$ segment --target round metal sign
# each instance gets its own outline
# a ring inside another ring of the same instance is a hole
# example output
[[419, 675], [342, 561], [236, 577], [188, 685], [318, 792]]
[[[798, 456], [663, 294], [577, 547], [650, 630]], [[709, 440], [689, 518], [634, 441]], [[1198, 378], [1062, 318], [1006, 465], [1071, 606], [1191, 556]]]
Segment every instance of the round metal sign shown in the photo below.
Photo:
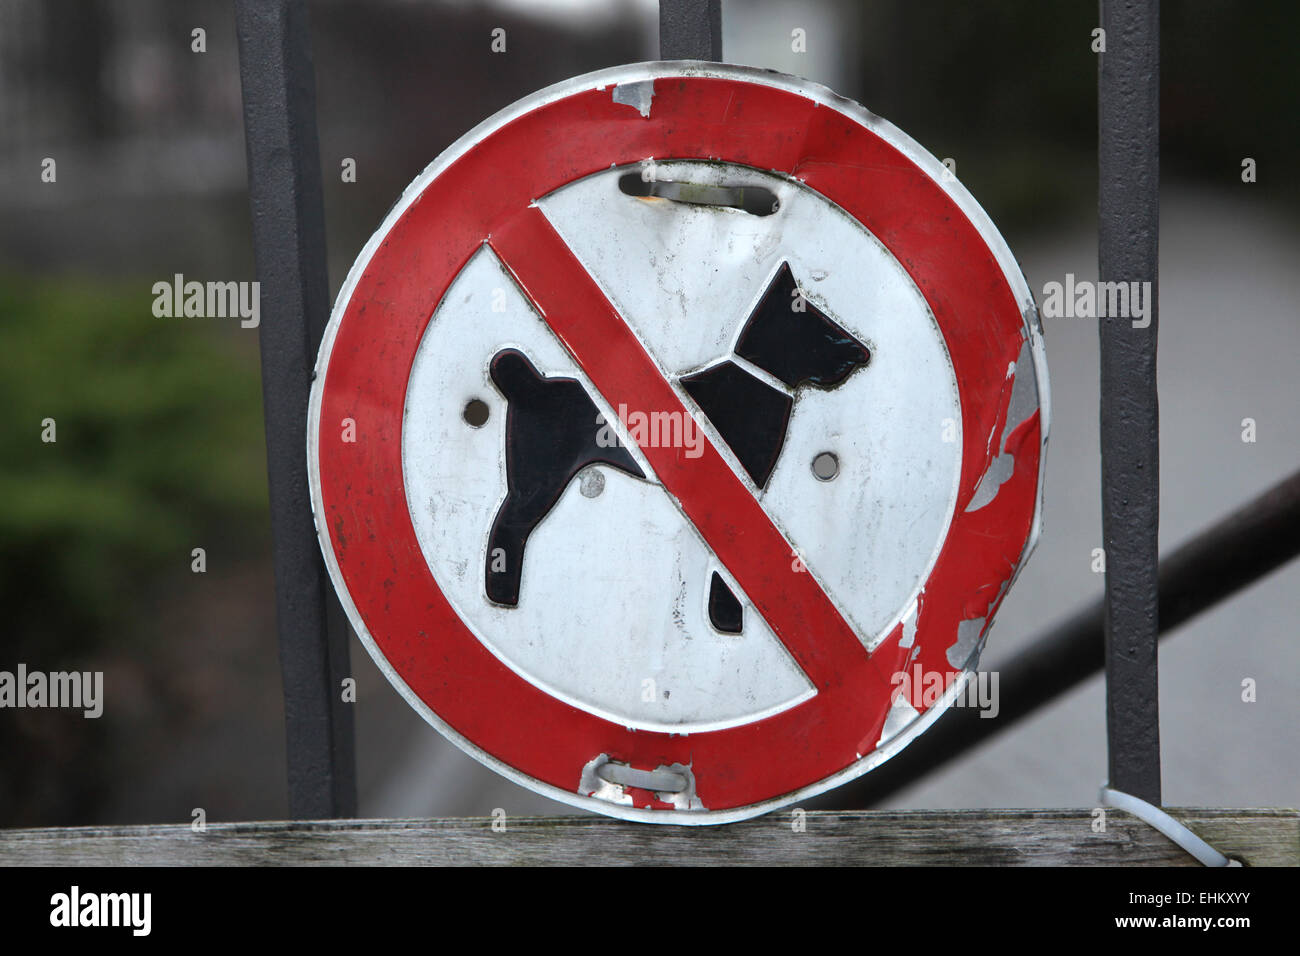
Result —
[[324, 558], [354, 628], [380, 667], [411, 704], [463, 750], [524, 786], [573, 805], [635, 820], [716, 824], [807, 798], [871, 769], [917, 734], [966, 690], [994, 613], [1036, 539], [1047, 419], [1045, 358], [1033, 298], [1006, 245], [978, 205], [940, 163], [888, 123], [817, 85], [778, 74], [718, 64], [654, 63], [614, 68], [564, 82], [518, 102], [455, 143], [409, 187], [351, 269], [328, 326], [316, 368], [308, 435], [311, 494]]

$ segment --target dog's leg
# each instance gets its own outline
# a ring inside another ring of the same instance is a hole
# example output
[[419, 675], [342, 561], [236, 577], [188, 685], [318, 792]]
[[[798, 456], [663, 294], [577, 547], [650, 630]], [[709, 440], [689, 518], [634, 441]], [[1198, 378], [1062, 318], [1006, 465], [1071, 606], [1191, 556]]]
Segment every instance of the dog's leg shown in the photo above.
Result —
[[711, 623], [716, 630], [730, 634], [740, 634], [743, 629], [743, 606], [717, 572], [712, 572], [708, 609]]
[[527, 501], [512, 493], [508, 493], [497, 514], [488, 539], [485, 574], [487, 596], [493, 603], [512, 607], [518, 604], [524, 550], [529, 536], [549, 508], [549, 503], [544, 509], [530, 508]]

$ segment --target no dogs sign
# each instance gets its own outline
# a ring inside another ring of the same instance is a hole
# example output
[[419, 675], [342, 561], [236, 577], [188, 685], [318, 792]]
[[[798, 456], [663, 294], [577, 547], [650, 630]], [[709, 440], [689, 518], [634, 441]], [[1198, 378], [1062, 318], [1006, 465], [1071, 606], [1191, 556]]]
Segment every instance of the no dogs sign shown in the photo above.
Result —
[[325, 559], [353, 626], [391, 682], [432, 724], [470, 754], [519, 783], [561, 801], [630, 819], [702, 824], [735, 820], [802, 799], [863, 773], [905, 745], [961, 693], [976, 664], [990, 620], [1036, 538], [1046, 422], [1046, 369], [1033, 299], [1006, 245], [978, 206], [937, 160], [887, 123], [819, 86], [772, 73], [714, 64], [658, 63], [619, 67], [561, 83], [515, 104], [459, 140], [412, 184], [357, 261], [336, 304], [318, 361], [308, 434], [313, 506]]

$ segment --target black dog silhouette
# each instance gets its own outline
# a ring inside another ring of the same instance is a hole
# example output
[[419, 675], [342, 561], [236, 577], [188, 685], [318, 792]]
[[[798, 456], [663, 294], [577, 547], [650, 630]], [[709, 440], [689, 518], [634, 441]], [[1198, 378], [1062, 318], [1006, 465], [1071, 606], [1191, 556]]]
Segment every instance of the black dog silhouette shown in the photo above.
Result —
[[[493, 358], [491, 378], [508, 402], [506, 425], [507, 494], [496, 516], [489, 536], [485, 576], [487, 596], [498, 605], [517, 606], [526, 540], [558, 500], [570, 481], [586, 466], [601, 462], [640, 478], [646, 477], [624, 447], [603, 447], [597, 440], [598, 409], [580, 382], [570, 378], [544, 378], [518, 349], [504, 349]], [[802, 297], [788, 263], [783, 263], [741, 331], [733, 353], [793, 389], [808, 386], [826, 389], [839, 385], [871, 359], [869, 349]], [[728, 358], [679, 381], [708, 418], [758, 488], [765, 487], [783, 446], [794, 399]], [[709, 617], [716, 630], [739, 634], [743, 628], [742, 605], [715, 571], [710, 582]]]

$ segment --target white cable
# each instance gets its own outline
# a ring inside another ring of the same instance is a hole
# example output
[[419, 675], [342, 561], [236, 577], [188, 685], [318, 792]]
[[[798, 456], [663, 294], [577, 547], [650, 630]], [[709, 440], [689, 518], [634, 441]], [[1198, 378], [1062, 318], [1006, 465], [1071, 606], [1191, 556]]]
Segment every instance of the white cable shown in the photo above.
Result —
[[1241, 866], [1241, 862], [1230, 859], [1207, 843], [1188, 828], [1159, 807], [1126, 793], [1103, 786], [1100, 792], [1101, 805], [1122, 809], [1150, 825], [1192, 855], [1203, 864], [1210, 867]]

